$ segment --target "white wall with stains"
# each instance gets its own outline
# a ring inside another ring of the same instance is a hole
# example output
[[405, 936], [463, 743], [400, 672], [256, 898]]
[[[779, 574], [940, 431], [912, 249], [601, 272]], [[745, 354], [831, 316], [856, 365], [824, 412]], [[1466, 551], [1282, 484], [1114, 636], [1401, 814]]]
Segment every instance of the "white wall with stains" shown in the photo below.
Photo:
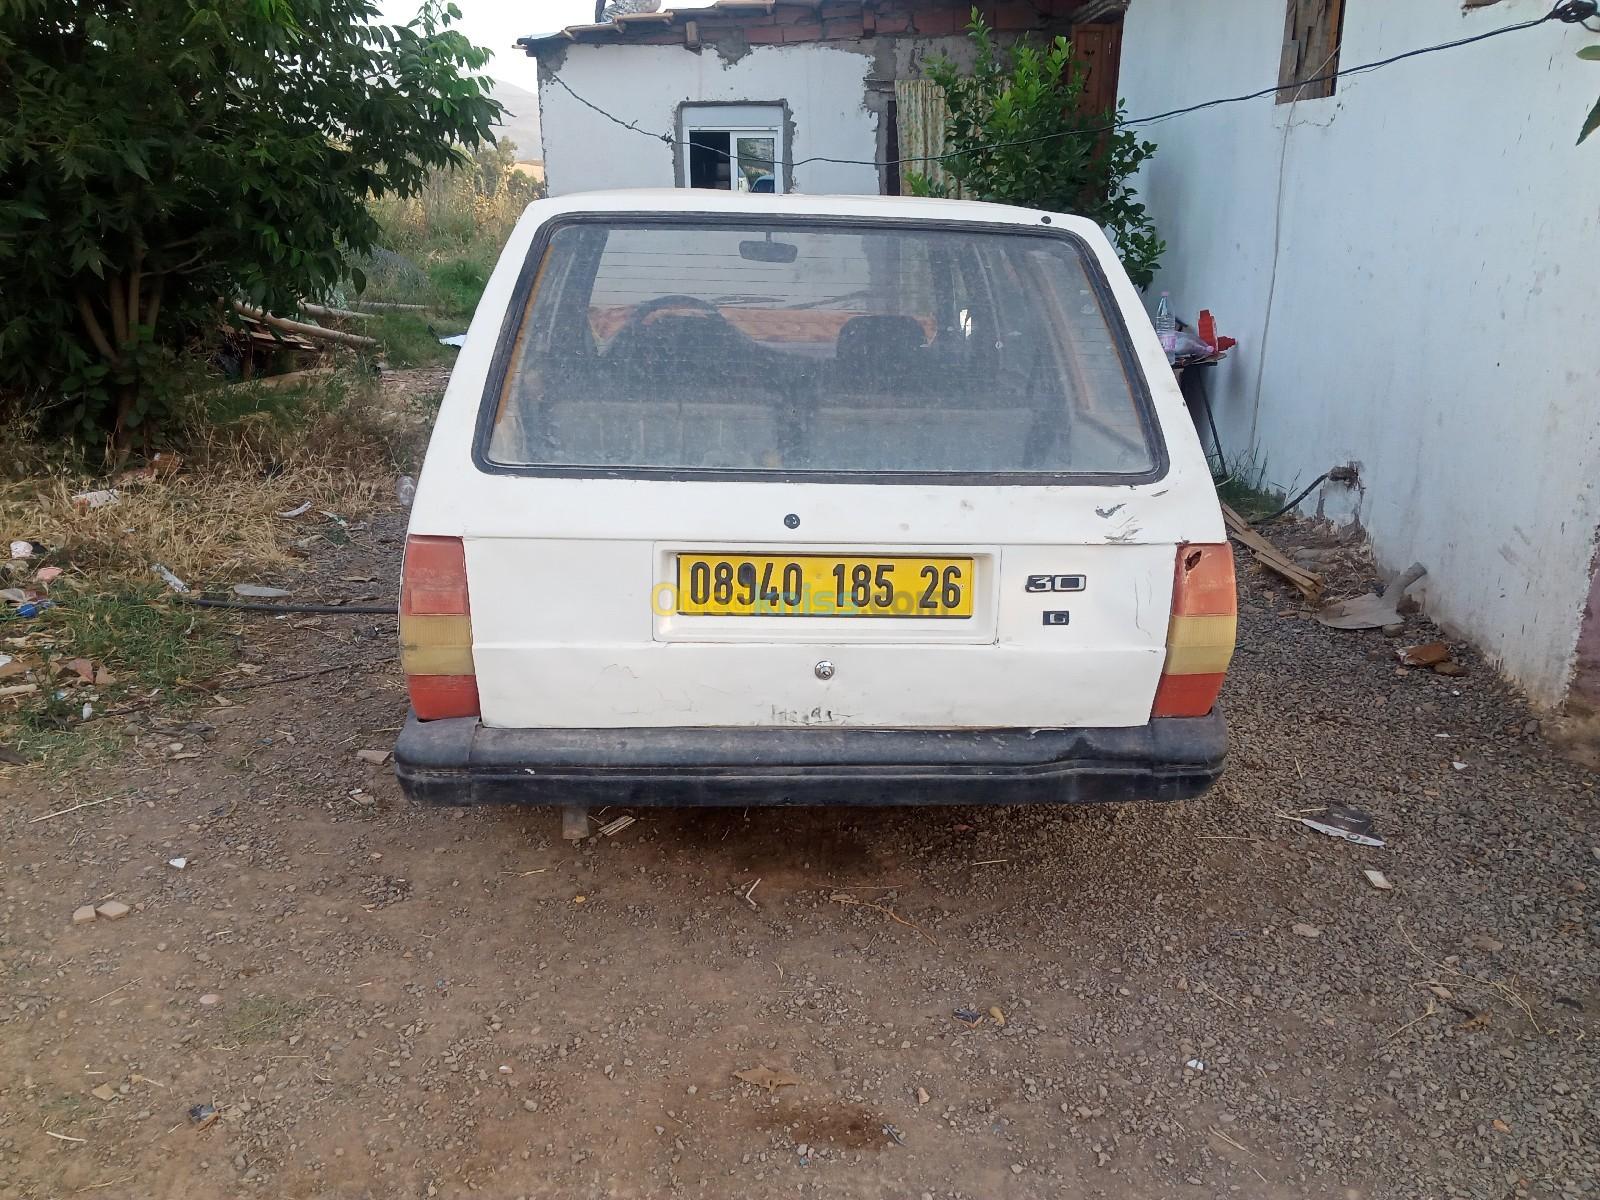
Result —
[[[1169, 246], [1153, 293], [1168, 288], [1181, 316], [1207, 306], [1241, 346], [1210, 377], [1225, 450], [1261, 468], [1272, 486], [1295, 491], [1335, 463], [1360, 463], [1361, 493], [1326, 503], [1354, 502], [1381, 563], [1392, 572], [1420, 560], [1430, 572], [1415, 594], [1438, 621], [1468, 637], [1543, 704], [1566, 695], [1600, 519], [1600, 345], [1593, 332], [1600, 303], [1600, 138], [1575, 148], [1577, 129], [1600, 90], [1600, 68], [1574, 57], [1593, 35], [1557, 22], [1340, 80], [1333, 97], [1279, 105], [1271, 97], [1162, 122], [1144, 131], [1159, 147], [1140, 184]], [[1120, 83], [1131, 117], [1276, 85], [1286, 0], [1213, 0], [1202, 8], [1175, 0], [1134, 0], [1127, 14]], [[1510, 0], [1464, 12], [1459, 0], [1346, 0], [1341, 68], [1545, 14], [1548, 0]]]
[[[709, 46], [695, 53], [680, 45], [573, 45], [555, 70], [574, 92], [626, 122], [657, 135], [675, 131], [680, 104], [687, 102], [787, 103], [792, 123], [791, 162], [816, 155], [872, 161], [877, 151], [876, 117], [864, 105], [873, 56], [846, 43], [806, 43], [756, 47], [731, 61]], [[539, 89], [546, 172], [552, 195], [609, 188], [672, 187], [675, 183], [673, 148], [602, 118], [545, 76]], [[792, 190], [811, 193], [876, 194], [880, 189], [876, 167], [815, 163], [794, 167]]]

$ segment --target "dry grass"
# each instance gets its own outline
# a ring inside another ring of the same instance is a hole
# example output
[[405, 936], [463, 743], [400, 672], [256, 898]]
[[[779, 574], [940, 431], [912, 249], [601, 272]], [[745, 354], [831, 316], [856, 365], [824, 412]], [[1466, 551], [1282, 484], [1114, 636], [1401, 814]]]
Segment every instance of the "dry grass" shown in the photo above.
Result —
[[[0, 533], [41, 544], [47, 551], [29, 566], [57, 565], [82, 584], [100, 589], [152, 581], [152, 564], [161, 563], [194, 587], [227, 585], [298, 559], [294, 546], [315, 528], [363, 518], [380, 504], [391, 503], [396, 474], [412, 468], [430, 418], [424, 402], [384, 404], [376, 381], [338, 375], [297, 390], [234, 385], [196, 397], [180, 443], [180, 469], [167, 475], [99, 477], [59, 464], [44, 475], [0, 485]], [[75, 494], [115, 487], [118, 501], [96, 509], [74, 501]], [[312, 507], [296, 519], [280, 516], [308, 502]]]

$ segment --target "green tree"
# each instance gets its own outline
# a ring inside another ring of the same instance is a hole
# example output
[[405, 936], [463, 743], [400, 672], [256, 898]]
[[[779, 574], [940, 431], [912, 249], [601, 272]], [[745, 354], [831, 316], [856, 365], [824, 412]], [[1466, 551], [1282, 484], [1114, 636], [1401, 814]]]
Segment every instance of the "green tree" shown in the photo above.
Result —
[[[945, 91], [948, 110], [944, 170], [970, 198], [1083, 214], [1109, 230], [1128, 273], [1141, 289], [1150, 283], [1165, 247], [1129, 179], [1157, 148], [1124, 129], [1108, 129], [1124, 111], [1088, 112], [1082, 106], [1086, 68], [1074, 57], [1070, 41], [1059, 36], [1043, 49], [1020, 42], [1007, 54], [999, 50], [976, 8], [968, 28], [977, 55], [970, 73], [961, 71], [948, 57], [929, 62], [926, 74]], [[907, 177], [915, 194], [940, 194], [947, 189], [914, 172]]]
[[376, 0], [0, 0], [0, 384], [49, 407], [50, 424], [80, 432], [110, 431], [119, 447], [161, 416], [160, 390], [152, 382], [194, 331], [215, 328], [232, 297], [286, 312], [330, 289], [345, 273], [346, 253], [369, 249], [380, 234], [368, 201], [387, 194], [410, 195], [426, 183], [430, 170], [467, 162], [462, 148], [489, 142], [499, 109], [480, 70], [489, 56], [449, 26], [460, 11], [433, 0], [406, 26], [379, 24]]
[[[1600, 127], [1600, 101], [1597, 101], [1588, 114], [1581, 128], [1578, 143], [1580, 144]], [[1579, 58], [1588, 61], [1600, 62], [1600, 45], [1582, 47], [1577, 53]]]

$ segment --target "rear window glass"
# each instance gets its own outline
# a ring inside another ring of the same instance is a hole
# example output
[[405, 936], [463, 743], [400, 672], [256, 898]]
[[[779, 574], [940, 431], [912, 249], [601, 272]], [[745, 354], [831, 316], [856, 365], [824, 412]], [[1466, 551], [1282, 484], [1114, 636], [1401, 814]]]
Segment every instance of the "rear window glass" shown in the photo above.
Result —
[[582, 222], [560, 226], [550, 235], [517, 326], [503, 376], [493, 381], [484, 458], [490, 467], [590, 469], [608, 474], [721, 472], [878, 477], [965, 475], [1141, 476], [1158, 466], [1144, 399], [1086, 247], [1072, 237], [917, 226]]

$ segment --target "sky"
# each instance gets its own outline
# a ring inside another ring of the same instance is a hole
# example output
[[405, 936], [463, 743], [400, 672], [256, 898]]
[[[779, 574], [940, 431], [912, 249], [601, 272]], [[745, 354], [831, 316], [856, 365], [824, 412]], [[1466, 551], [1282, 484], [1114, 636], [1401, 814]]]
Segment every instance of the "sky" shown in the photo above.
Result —
[[[593, 21], [594, 0], [454, 0], [463, 17], [455, 26], [475, 43], [495, 51], [486, 73], [498, 79], [534, 92], [537, 81], [534, 60], [512, 47], [517, 38], [556, 31], [565, 26]], [[418, 0], [379, 0], [384, 20], [401, 24], [414, 16], [419, 6]], [[681, 8], [698, 7], [708, 0], [663, 0], [663, 7]]]

